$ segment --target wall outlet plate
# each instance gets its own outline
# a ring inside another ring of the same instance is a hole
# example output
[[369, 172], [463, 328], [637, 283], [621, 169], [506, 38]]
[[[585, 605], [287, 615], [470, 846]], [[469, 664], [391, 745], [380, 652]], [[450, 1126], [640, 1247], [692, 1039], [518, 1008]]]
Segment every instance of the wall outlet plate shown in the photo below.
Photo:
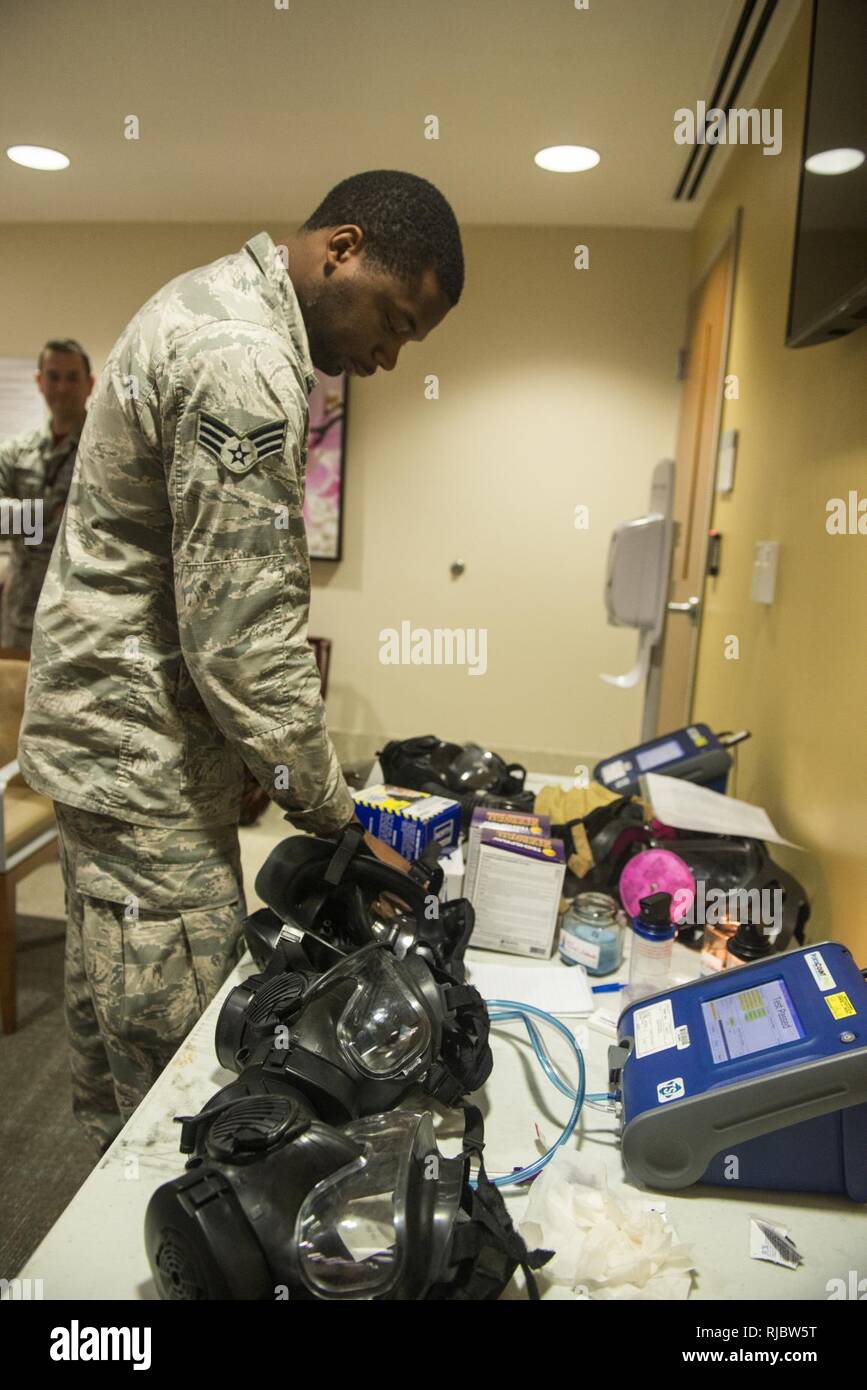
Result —
[[730, 493], [733, 489], [738, 437], [738, 432], [734, 430], [727, 430], [721, 434], [718, 455], [716, 490], [720, 493]]
[[752, 579], [752, 599], [770, 606], [774, 602], [779, 552], [779, 543], [774, 541], [758, 541], [755, 546]]

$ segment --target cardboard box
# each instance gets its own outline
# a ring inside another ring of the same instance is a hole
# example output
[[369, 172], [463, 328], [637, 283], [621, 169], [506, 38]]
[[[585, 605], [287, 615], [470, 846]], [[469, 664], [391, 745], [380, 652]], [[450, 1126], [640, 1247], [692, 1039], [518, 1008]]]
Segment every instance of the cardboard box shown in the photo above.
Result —
[[459, 803], [446, 798], [414, 790], [379, 784], [353, 792], [357, 816], [367, 831], [393, 848], [411, 862], [416, 860], [431, 841], [436, 840], [444, 854], [459, 841], [461, 815]]
[[482, 829], [475, 882], [471, 896], [476, 915], [476, 922], [470, 942], [471, 946], [540, 958], [550, 958], [554, 943], [566, 863], [565, 849], [562, 840], [495, 829]]
[[465, 867], [463, 849], [460, 843], [451, 850], [446, 852], [441, 856], [440, 863], [444, 875], [442, 887], [439, 896], [444, 903], [464, 897], [464, 881]]
[[466, 853], [465, 894], [471, 898], [477, 870], [479, 845], [483, 829], [499, 829], [528, 834], [538, 838], [550, 837], [550, 822], [548, 817], [527, 813], [492, 809], [481, 807], [473, 811], [469, 829]]

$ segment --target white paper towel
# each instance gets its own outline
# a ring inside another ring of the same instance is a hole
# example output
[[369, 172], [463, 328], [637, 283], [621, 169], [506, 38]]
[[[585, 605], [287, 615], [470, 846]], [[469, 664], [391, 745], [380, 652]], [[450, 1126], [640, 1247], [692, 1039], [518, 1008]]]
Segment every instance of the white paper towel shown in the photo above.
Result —
[[554, 1258], [539, 1271], [539, 1275], [592, 1300], [686, 1300], [690, 1290], [693, 1264], [690, 1248], [680, 1243], [659, 1209], [648, 1197], [615, 1195], [608, 1191], [606, 1173], [600, 1162], [561, 1148], [532, 1185], [525, 1217], [520, 1222], [521, 1233], [529, 1248], [554, 1249]]
[[621, 676], [601, 675], [602, 680], [619, 688], [632, 688], [644, 680], [647, 674], [651, 652], [653, 645], [653, 634], [648, 630], [642, 630], [639, 640], [639, 645], [636, 663], [628, 672]]

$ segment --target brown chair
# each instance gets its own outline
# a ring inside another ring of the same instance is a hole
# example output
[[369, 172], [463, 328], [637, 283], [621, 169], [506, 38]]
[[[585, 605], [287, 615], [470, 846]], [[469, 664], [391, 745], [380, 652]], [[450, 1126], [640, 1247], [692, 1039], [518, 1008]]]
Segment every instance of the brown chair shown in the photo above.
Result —
[[331, 655], [332, 639], [308, 636], [308, 642], [313, 648], [318, 669], [320, 674], [322, 699], [327, 699], [328, 679]]
[[16, 1027], [16, 886], [26, 875], [58, 855], [57, 829], [51, 801], [29, 788], [21, 776], [17, 760], [17, 744], [23, 714], [25, 690], [29, 666], [29, 652], [0, 648], [0, 1011], [3, 1033], [13, 1033]]

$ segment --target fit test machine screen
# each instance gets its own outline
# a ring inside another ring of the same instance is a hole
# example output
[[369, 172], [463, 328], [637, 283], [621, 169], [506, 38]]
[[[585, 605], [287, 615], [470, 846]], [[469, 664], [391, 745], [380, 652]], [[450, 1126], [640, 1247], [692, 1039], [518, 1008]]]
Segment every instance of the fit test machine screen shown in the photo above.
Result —
[[697, 1183], [846, 1194], [853, 1201], [867, 1202], [867, 982], [846, 947], [827, 941], [694, 981], [631, 1005], [619, 1016], [617, 1045], [609, 1049], [610, 1082], [622, 1092], [622, 1156], [629, 1175], [653, 1188], [676, 1189]]
[[804, 1033], [783, 980], [779, 979], [701, 1004], [702, 1012], [714, 1063], [749, 1055], [804, 1038]]

